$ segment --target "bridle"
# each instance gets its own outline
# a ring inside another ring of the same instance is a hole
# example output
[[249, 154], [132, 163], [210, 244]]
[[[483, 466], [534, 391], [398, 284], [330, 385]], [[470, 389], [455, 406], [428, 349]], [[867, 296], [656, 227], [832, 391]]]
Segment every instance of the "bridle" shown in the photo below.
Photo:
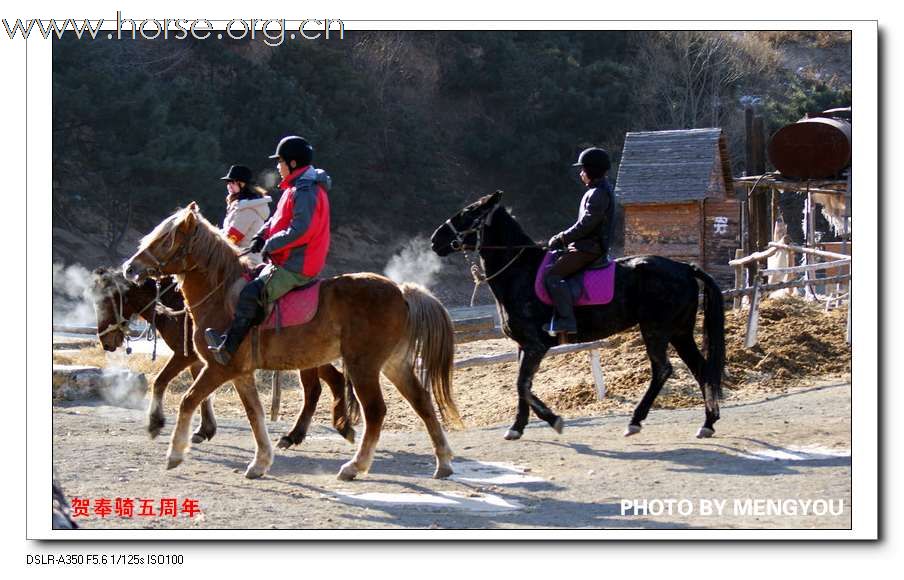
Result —
[[161, 261], [148, 247], [142, 253], [147, 255], [153, 262], [153, 267], [157, 274], [164, 274], [163, 270], [171, 263], [180, 259], [182, 263], [178, 272], [183, 273], [195, 269], [198, 265], [188, 268], [188, 257], [191, 251], [194, 238], [193, 236], [187, 243], [182, 245], [173, 252], [173, 254]]
[[[462, 253], [469, 264], [474, 284], [470, 305], [473, 307], [479, 285], [487, 283], [501, 274], [517, 261], [526, 249], [539, 247], [535, 244], [523, 245], [492, 246], [483, 244], [484, 230], [491, 221], [493, 216], [502, 206], [496, 205], [492, 210], [476, 218], [469, 227], [461, 230], [455, 227], [450, 218], [445, 221], [443, 225], [450, 229], [455, 238], [450, 243], [450, 248], [454, 251]], [[465, 243], [465, 237], [471, 234], [476, 234], [476, 243], [469, 249], [476, 253], [479, 258], [482, 250], [509, 250], [519, 249], [518, 253], [512, 259], [493, 274], [488, 275], [481, 259], [474, 258], [469, 254], [468, 247]]]
[[[154, 268], [158, 274], [162, 274], [164, 268], [177, 259], [181, 259], [182, 263], [178, 271], [181, 275], [199, 268], [198, 263], [189, 268], [187, 259], [191, 252], [195, 237], [191, 236], [187, 243], [182, 245], [168, 257], [164, 261], [157, 258], [147, 247], [143, 253], [149, 256], [154, 263]], [[197, 308], [205, 302], [225, 285], [226, 280], [224, 279], [202, 298], [193, 304], [185, 303], [185, 307], [179, 311], [170, 311], [173, 316], [183, 316], [183, 355], [188, 357], [190, 351], [189, 320], [192, 309]]]
[[[115, 297], [109, 295], [103, 296], [112, 302], [114, 314], [116, 321], [110, 324], [102, 331], [98, 330], [98, 338], [102, 337], [111, 332], [118, 330], [122, 331], [126, 345], [126, 353], [131, 354], [129, 327], [130, 318], [124, 317], [124, 293], [118, 284], [114, 280]], [[161, 304], [161, 297], [177, 285], [176, 281], [172, 282], [167, 288], [161, 290], [159, 281], [157, 281], [155, 297], [143, 307], [131, 316], [142, 315], [150, 306], [155, 306], [153, 317], [144, 331], [137, 337], [138, 341], [143, 338], [154, 343], [152, 354], [152, 360], [156, 360], [156, 343], [157, 339], [156, 324], [156, 306]]]

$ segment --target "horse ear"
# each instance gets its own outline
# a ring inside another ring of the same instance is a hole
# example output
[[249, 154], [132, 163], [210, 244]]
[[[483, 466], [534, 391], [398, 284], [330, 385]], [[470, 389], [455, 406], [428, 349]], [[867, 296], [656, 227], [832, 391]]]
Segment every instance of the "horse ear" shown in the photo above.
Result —
[[501, 200], [503, 195], [503, 191], [501, 190], [496, 190], [490, 197], [490, 202], [494, 205], [498, 205]]
[[186, 207], [186, 211], [179, 224], [176, 225], [182, 226], [186, 226], [194, 224], [197, 220], [198, 214], [199, 209], [197, 203], [193, 201]]

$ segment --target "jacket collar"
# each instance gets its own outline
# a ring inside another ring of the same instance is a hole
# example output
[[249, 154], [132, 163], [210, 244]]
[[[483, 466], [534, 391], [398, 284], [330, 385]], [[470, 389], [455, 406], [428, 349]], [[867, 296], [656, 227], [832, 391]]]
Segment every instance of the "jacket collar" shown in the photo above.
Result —
[[264, 205], [268, 205], [272, 200], [272, 198], [268, 196], [263, 196], [252, 199], [242, 199], [234, 201], [229, 207], [244, 208], [248, 208], [260, 206]]
[[292, 172], [279, 184], [279, 188], [283, 190], [287, 189], [293, 186], [295, 180], [307, 171], [311, 166], [307, 165], [302, 167], [298, 168]]

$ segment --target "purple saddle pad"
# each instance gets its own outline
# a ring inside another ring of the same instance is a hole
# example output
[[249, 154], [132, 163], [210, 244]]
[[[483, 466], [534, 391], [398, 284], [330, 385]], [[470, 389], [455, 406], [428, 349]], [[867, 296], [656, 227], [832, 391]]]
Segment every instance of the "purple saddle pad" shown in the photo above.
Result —
[[[581, 278], [581, 295], [574, 301], [575, 306], [603, 305], [608, 303], [612, 300], [614, 293], [615, 264], [613, 260], [608, 266], [599, 269], [585, 270], [575, 275]], [[554, 253], [547, 253], [537, 273], [535, 281], [535, 292], [537, 296], [544, 304], [552, 305], [552, 300], [544, 284], [544, 278], [547, 271], [553, 264]]]

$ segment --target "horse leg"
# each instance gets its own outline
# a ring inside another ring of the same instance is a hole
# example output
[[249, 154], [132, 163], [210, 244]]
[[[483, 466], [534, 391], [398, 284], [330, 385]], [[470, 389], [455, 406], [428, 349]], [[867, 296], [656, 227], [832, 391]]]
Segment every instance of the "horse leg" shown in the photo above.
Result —
[[233, 382], [238, 392], [250, 423], [255, 440], [256, 448], [254, 460], [248, 466], [244, 474], [246, 478], [253, 479], [261, 477], [266, 474], [273, 462], [273, 452], [266, 427], [266, 417], [257, 390], [253, 374], [250, 373], [236, 378]]
[[521, 438], [529, 417], [529, 409], [533, 410], [536, 415], [554, 428], [557, 432], [561, 433], [564, 425], [563, 420], [551, 410], [538, 398], [531, 391], [533, 378], [539, 367], [542, 360], [545, 355], [545, 351], [526, 351], [519, 348], [519, 370], [517, 382], [517, 387], [519, 400], [517, 413], [515, 422], [503, 437], [508, 440], [516, 440]]
[[152, 395], [147, 412], [147, 430], [152, 440], [157, 437], [165, 424], [165, 418], [163, 410], [163, 398], [170, 381], [177, 376], [196, 359], [192, 358], [187, 358], [180, 354], [174, 354], [155, 377], [152, 386]]
[[436, 479], [446, 478], [453, 473], [451, 462], [453, 455], [441, 425], [434, 411], [430, 396], [415, 374], [411, 364], [403, 360], [392, 362], [383, 369], [384, 374], [395, 386], [424, 423], [432, 442], [436, 458], [436, 469], [433, 476]]
[[332, 365], [330, 364], [318, 367], [318, 374], [320, 378], [327, 382], [333, 396], [332, 415], [333, 426], [348, 442], [354, 444], [356, 434], [347, 412], [346, 404], [345, 379], [344, 375], [340, 372]]
[[[202, 402], [201, 409], [201, 421], [199, 426], [192, 436], [192, 444], [199, 444], [207, 440], [211, 440], [216, 433], [217, 425], [213, 407], [213, 401], [216, 394], [212, 393]], [[189, 368], [193, 378], [195, 379], [203, 366], [200, 362]]]
[[229, 379], [222, 366], [216, 365], [215, 367], [204, 366], [189, 389], [183, 396], [180, 402], [176, 425], [172, 433], [169, 448], [167, 454], [167, 469], [175, 468], [183, 461], [184, 457], [190, 446], [189, 432], [191, 427], [193, 414], [202, 401], [218, 388], [224, 382]]
[[[705, 400], [706, 394], [705, 383], [703, 377], [703, 371], [705, 360], [696, 345], [692, 334], [682, 334], [672, 338], [671, 342], [679, 356], [685, 363], [697, 381]], [[705, 405], [705, 421], [702, 427], [697, 432], [697, 438], [707, 438], [712, 437], [715, 433], [714, 424], [719, 418], [718, 408], [713, 412]]]
[[277, 444], [278, 448], [286, 449], [292, 446], [302, 443], [305, 438], [322, 391], [317, 369], [299, 370], [300, 378], [304, 391], [303, 407], [296, 419], [293, 429], [286, 435], [282, 437]]
[[651, 381], [645, 394], [635, 409], [631, 420], [624, 434], [626, 437], [639, 433], [642, 427], [642, 421], [645, 420], [652, 405], [663, 385], [672, 373], [672, 367], [667, 357], [668, 338], [660, 333], [652, 331], [646, 331], [642, 328], [641, 330], [646, 346], [648, 356], [651, 362]]
[[364, 368], [347, 362], [346, 372], [352, 377], [355, 393], [363, 409], [365, 427], [363, 436], [353, 459], [342, 466], [337, 477], [341, 480], [348, 481], [353, 479], [360, 473], [365, 473], [369, 471], [386, 412], [386, 408], [381, 389], [378, 369]]

